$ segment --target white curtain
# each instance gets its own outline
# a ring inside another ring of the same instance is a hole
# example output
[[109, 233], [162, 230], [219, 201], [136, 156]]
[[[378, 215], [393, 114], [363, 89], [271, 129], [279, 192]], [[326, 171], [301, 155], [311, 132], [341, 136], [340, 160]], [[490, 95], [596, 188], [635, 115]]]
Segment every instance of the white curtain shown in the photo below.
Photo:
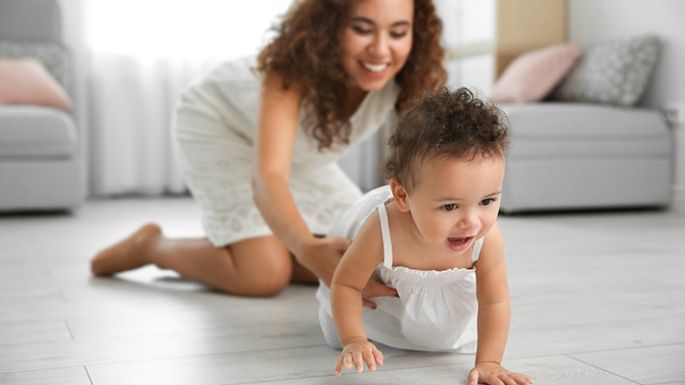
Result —
[[171, 151], [170, 132], [173, 111], [181, 93], [190, 82], [224, 60], [255, 53], [269, 38], [269, 29], [286, 10], [291, 0], [262, 0], [251, 2], [215, 0], [60, 0], [64, 12], [67, 43], [74, 52], [76, 63], [77, 118], [81, 131], [91, 195], [102, 196], [133, 194], [153, 195], [184, 192], [184, 186]]
[[91, 168], [90, 177], [92, 192], [96, 195], [113, 195], [131, 193], [150, 195], [183, 192], [185, 188], [171, 151], [170, 130], [173, 110], [177, 99], [187, 84], [214, 63], [208, 60], [172, 60], [168, 58], [159, 58], [143, 60], [136, 56], [100, 53], [91, 57], [91, 78], [89, 83], [91, 119], [90, 162]]

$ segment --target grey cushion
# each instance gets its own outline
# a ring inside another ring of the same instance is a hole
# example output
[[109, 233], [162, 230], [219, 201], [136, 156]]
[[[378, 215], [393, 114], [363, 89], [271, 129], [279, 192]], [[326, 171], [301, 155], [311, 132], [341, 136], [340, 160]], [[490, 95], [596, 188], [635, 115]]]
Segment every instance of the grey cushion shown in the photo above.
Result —
[[581, 58], [569, 74], [552, 94], [551, 99], [556, 100], [603, 103], [624, 106], [631, 106], [637, 103], [647, 87], [652, 73], [658, 60], [660, 46], [658, 38], [652, 35], [645, 35], [626, 40], [601, 43], [588, 47]]
[[76, 129], [70, 115], [63, 111], [51, 108], [36, 106], [7, 106], [0, 105], [0, 160], [10, 159], [14, 160], [48, 158], [73, 157], [77, 152], [77, 142]]

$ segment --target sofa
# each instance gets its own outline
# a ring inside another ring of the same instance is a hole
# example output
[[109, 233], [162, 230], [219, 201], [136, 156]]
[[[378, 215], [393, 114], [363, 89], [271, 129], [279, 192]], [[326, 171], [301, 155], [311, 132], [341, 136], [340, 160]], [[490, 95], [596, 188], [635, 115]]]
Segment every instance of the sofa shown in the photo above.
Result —
[[[79, 134], [72, 111], [43, 105], [17, 104], [0, 104], [0, 211], [70, 210], [80, 205], [85, 198], [84, 166]], [[72, 90], [70, 55], [62, 40], [62, 18], [58, 0], [0, 0], [0, 58], [32, 57], [41, 62], [68, 93]]]
[[613, 106], [589, 103], [542, 102], [536, 103], [504, 104], [500, 106], [507, 116], [511, 130], [511, 144], [507, 158], [507, 168], [503, 189], [501, 208], [504, 213], [531, 211], [665, 207], [671, 203], [673, 170], [672, 134], [658, 111], [642, 108]]
[[511, 134], [511, 144], [507, 158], [507, 170], [504, 182], [501, 209], [506, 212], [665, 207], [671, 203], [674, 161], [672, 133], [658, 110], [646, 108], [640, 105], [657, 65], [661, 47], [659, 36], [645, 34], [622, 39], [596, 42], [586, 46], [570, 43], [558, 44], [522, 53], [504, 71], [494, 84], [492, 100], [499, 105], [508, 118]]

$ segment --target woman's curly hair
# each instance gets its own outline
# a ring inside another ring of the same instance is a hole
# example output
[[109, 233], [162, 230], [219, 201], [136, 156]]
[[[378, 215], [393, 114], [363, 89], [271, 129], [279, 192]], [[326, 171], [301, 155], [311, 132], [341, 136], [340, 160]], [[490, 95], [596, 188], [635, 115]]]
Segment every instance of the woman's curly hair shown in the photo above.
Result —
[[505, 156], [509, 141], [509, 130], [505, 114], [494, 105], [479, 99], [467, 88], [460, 88], [453, 91], [445, 88], [425, 95], [403, 114], [397, 128], [389, 140], [390, 151], [385, 163], [384, 176], [389, 179], [394, 178], [410, 191], [418, 180], [416, 171], [421, 162], [426, 158], [437, 159], [461, 159], [472, 160], [478, 157]]
[[[308, 131], [319, 143], [319, 150], [331, 147], [333, 143], [348, 143], [351, 130], [347, 107], [349, 78], [342, 65], [340, 36], [346, 27], [354, 0], [302, 0], [296, 2], [283, 17], [280, 25], [274, 27], [277, 36], [259, 53], [257, 67], [261, 73], [276, 72], [282, 76], [284, 90], [294, 85], [301, 89], [304, 103], [314, 114], [304, 122]], [[445, 84], [446, 74], [443, 64], [444, 52], [440, 42], [442, 25], [431, 0], [414, 0], [413, 39], [412, 50], [404, 66], [394, 79], [400, 87], [400, 92], [394, 108], [399, 112], [405, 109], [424, 91], [437, 89]]]

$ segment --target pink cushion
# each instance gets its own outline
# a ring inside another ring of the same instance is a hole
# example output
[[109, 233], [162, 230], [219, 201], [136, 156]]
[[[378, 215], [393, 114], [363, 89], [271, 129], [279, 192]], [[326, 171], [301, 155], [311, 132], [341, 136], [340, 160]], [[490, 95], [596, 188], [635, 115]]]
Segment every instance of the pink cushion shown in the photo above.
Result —
[[26, 58], [18, 59], [0, 59], [0, 104], [9, 104], [42, 105], [67, 110], [71, 107], [71, 102], [63, 89], [36, 59]]
[[554, 87], [558, 84], [571, 69], [582, 53], [582, 48], [575, 44], [561, 44], [532, 51], [519, 56], [508, 66], [494, 85], [492, 100], [496, 103], [527, 102], [533, 102], [541, 100], [552, 91]]

